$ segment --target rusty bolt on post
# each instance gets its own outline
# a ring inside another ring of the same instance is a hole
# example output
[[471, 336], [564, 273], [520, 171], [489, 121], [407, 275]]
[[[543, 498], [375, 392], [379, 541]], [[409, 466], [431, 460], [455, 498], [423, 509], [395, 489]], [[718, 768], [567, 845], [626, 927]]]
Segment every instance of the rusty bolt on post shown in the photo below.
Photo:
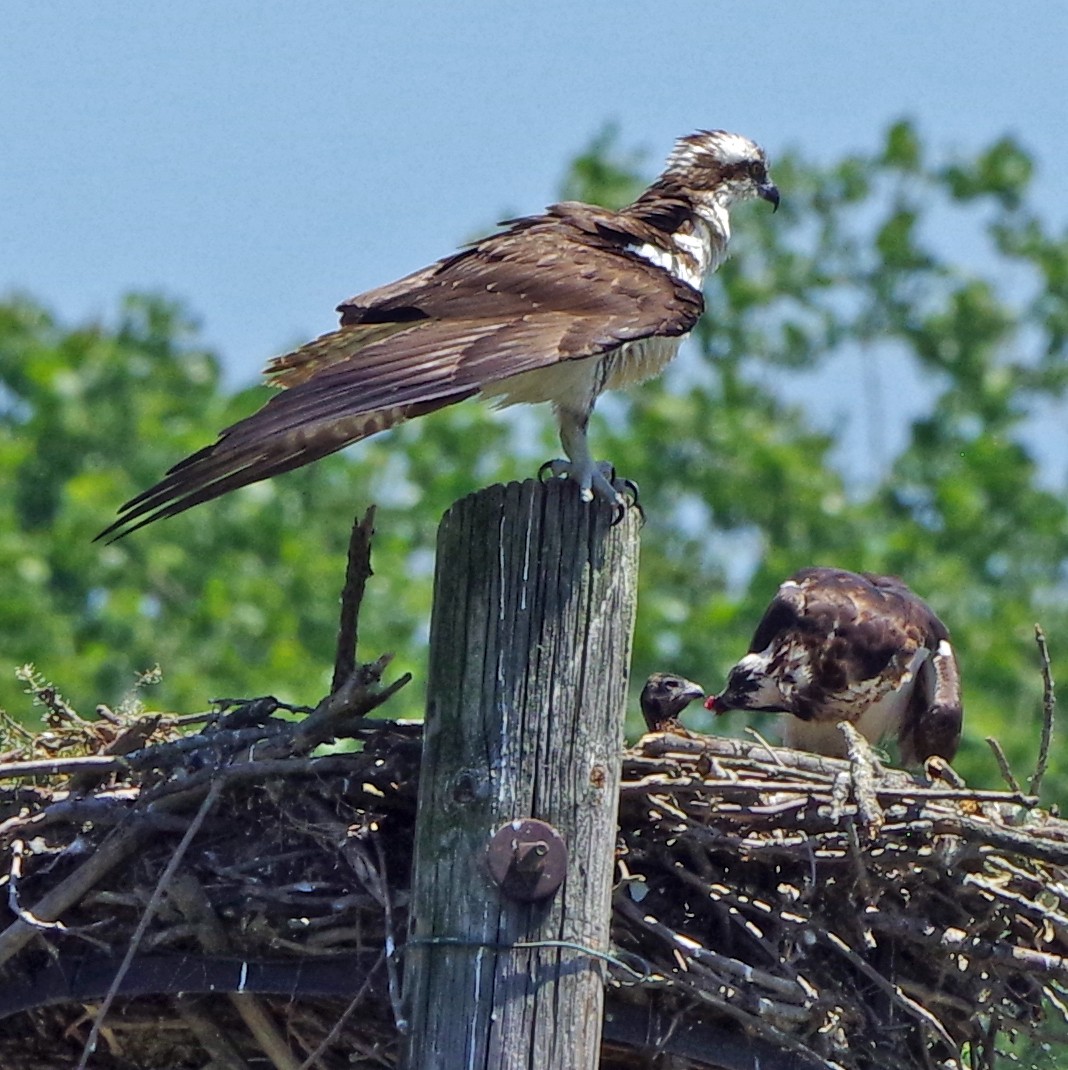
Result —
[[519, 901], [528, 902], [547, 898], [558, 890], [566, 874], [567, 862], [567, 850], [562, 835], [551, 825], [538, 819], [515, 819], [501, 827], [491, 839], [487, 847], [487, 864], [490, 875], [506, 897]]

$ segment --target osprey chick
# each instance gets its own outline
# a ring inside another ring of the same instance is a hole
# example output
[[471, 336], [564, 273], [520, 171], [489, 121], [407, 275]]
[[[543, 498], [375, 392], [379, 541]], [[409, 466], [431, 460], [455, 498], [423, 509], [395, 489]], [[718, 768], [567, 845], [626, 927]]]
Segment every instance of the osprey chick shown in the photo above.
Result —
[[706, 706], [718, 714], [736, 709], [784, 712], [784, 745], [830, 756], [845, 757], [845, 741], [836, 723], [849, 720], [872, 744], [894, 731], [904, 763], [912, 766], [936, 754], [951, 762], [959, 744], [962, 719], [959, 670], [947, 629], [929, 606], [897, 578], [814, 566], [800, 570], [782, 584], [758, 625], [746, 655], [731, 669], [725, 690], [707, 700]]
[[699, 685], [685, 678], [670, 673], [656, 672], [649, 676], [640, 695], [640, 707], [649, 732], [685, 731], [678, 718], [681, 713], [691, 702], [705, 697], [704, 689]]
[[221, 432], [216, 442], [175, 465], [160, 482], [123, 505], [118, 519], [98, 537], [115, 538], [251, 483], [303, 466], [375, 433], [471, 397], [483, 396], [500, 405], [549, 401], [555, 410], [566, 459], [549, 462], [551, 473], [575, 481], [584, 500], [600, 497], [621, 509], [625, 503], [610, 465], [593, 461], [585, 432], [599, 393], [658, 374], [702, 315], [702, 280], [723, 261], [730, 234], [728, 210], [735, 202], [759, 196], [778, 206], [779, 193], [769, 177], [764, 150], [745, 137], [721, 131], [702, 131], [679, 140], [659, 178], [632, 204], [617, 212], [570, 201], [550, 207], [544, 214], [510, 221], [505, 229], [400, 280], [352, 298], [339, 306], [340, 328], [270, 362], [265, 373], [271, 385], [284, 389], [254, 414]]

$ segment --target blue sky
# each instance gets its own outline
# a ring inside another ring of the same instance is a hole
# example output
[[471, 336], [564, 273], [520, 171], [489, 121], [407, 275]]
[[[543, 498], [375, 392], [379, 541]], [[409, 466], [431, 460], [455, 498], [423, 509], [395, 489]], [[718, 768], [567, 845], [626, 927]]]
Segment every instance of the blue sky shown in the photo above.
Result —
[[187, 0], [175, 5], [69, 1], [62, 4], [0, 4], [0, 293], [27, 292], [68, 320], [109, 317], [126, 290], [157, 290], [180, 299], [202, 320], [205, 341], [221, 354], [234, 383], [250, 381], [269, 356], [333, 326], [338, 301], [440, 257], [499, 217], [537, 210], [554, 198], [566, 161], [608, 121], [618, 122], [624, 144], [647, 149], [654, 170], [678, 135], [710, 125], [738, 130], [760, 141], [772, 156], [794, 145], [819, 159], [873, 146], [891, 118], [913, 115], [933, 148], [969, 151], [1009, 131], [1038, 156], [1038, 191], [1054, 217], [1064, 222], [1068, 160], [1068, 5], [941, 4], [903, 0], [880, 6], [852, 2], [718, 3], [708, 0], [658, 4], [613, 0], [527, 4], [325, 2], [306, 4]]

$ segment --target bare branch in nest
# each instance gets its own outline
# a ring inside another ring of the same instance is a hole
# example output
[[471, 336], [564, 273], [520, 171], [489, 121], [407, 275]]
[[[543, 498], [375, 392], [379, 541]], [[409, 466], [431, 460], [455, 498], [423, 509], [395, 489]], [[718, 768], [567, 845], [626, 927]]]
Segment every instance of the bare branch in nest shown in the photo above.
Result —
[[211, 1061], [210, 1065], [218, 1070], [248, 1070], [248, 1064], [213, 1015], [207, 999], [182, 994], [175, 999], [176, 1008], [181, 1018], [204, 1049]]
[[1029, 790], [1032, 795], [1038, 795], [1043, 777], [1046, 772], [1054, 722], [1055, 701], [1055, 691], [1049, 652], [1045, 634], [1041, 626], [1036, 623], [1034, 627], [1036, 641], [1039, 649], [1043, 682], [1043, 726], [1041, 736], [1040, 747], [1035, 769], [1029, 781]]
[[[653, 940], [666, 944], [672, 959], [682, 967], [676, 974], [676, 983], [695, 999], [714, 1007], [717, 1011], [740, 1024], [747, 1035], [763, 1037], [776, 1049], [790, 1051], [803, 1058], [817, 1058], [809, 1048], [786, 1030], [810, 1019], [810, 993], [765, 971], [704, 948], [699, 942], [683, 935], [643, 911], [623, 896], [617, 900], [616, 908], [633, 925], [645, 931]], [[646, 964], [646, 969], [653, 970], [652, 964]]]
[[120, 987], [124, 976], [136, 954], [142, 939], [164, 893], [169, 886], [182, 859], [221, 792], [223, 783], [220, 779], [213, 783], [158, 881], [130, 940], [124, 957], [110, 989], [97, 1011], [76, 1070], [85, 1070], [98, 1042], [101, 1028]]
[[781, 760], [778, 756], [777, 752], [778, 748], [773, 747], [755, 727], [751, 726], [745, 726], [745, 733], [764, 746], [771, 760], [781, 765]]
[[368, 972], [361, 986], [348, 1005], [316, 1048], [312, 1051], [301, 1065], [299, 1070], [309, 1070], [313, 1067], [319, 1065], [319, 1059], [332, 1043], [336, 1041], [343, 1031], [350, 1018], [369, 993], [375, 974], [385, 960], [384, 952]]
[[223, 765], [227, 758], [269, 739], [288, 739], [293, 732], [292, 722], [269, 720], [265, 724], [244, 728], [214, 731], [184, 736], [146, 748], [125, 757], [130, 767], [136, 771], [187, 769], [209, 765], [215, 767]]
[[187, 824], [185, 820], [169, 814], [149, 810], [135, 815], [131, 814], [131, 804], [138, 799], [138, 789], [127, 787], [83, 798], [72, 797], [65, 793], [56, 793], [54, 801], [33, 812], [20, 813], [0, 823], [0, 845], [11, 844], [15, 837], [40, 835], [51, 825], [68, 824], [96, 829], [102, 829], [121, 824], [127, 825], [141, 823], [147, 824], [159, 831], [183, 831]]
[[1004, 750], [996, 737], [988, 736], [985, 740], [993, 753], [1001, 775], [1003, 779], [1012, 791], [1022, 793], [1022, 788], [1012, 769]]
[[11, 861], [7, 880], [8, 886], [8, 905], [12, 913], [22, 921], [35, 928], [63, 930], [65, 926], [57, 920], [44, 920], [36, 918], [32, 913], [21, 906], [19, 898], [19, 883], [22, 877], [25, 843], [21, 840], [13, 840], [11, 847]]
[[393, 654], [384, 654], [374, 662], [358, 666], [339, 688], [333, 690], [298, 727], [291, 744], [291, 753], [305, 752], [338, 736], [341, 726], [366, 717], [371, 711], [384, 703], [411, 680], [411, 674], [405, 674], [383, 689], [378, 687], [382, 674], [392, 659]]
[[[68, 877], [57, 884], [29, 910], [36, 921], [55, 921], [66, 910], [80, 901], [101, 880], [124, 860], [141, 847], [154, 835], [154, 830], [145, 824], [118, 828], [93, 851], [89, 858]], [[17, 918], [0, 935], [0, 965], [22, 949], [39, 931], [22, 918]]]
[[[104, 1030], [123, 1030], [127, 1016], [105, 1021], [115, 999], [179, 991], [233, 993], [229, 1001], [179, 1007], [175, 1018], [205, 1044], [218, 1038], [215, 1021], [240, 1022], [229, 1047], [213, 1045], [222, 1064], [245, 1065], [250, 1042], [258, 1059], [283, 1070], [320, 1065], [335, 1057], [341, 1031], [347, 1041], [367, 1023], [314, 1019], [306, 1042], [300, 995], [350, 1000], [347, 1015], [372, 992], [372, 972], [335, 969], [320, 985], [310, 964], [316, 956], [344, 964], [366, 941], [359, 917], [375, 907], [386, 911], [381, 962], [395, 1008], [399, 1006], [398, 954], [409, 893], [389, 885], [393, 868], [405, 875], [410, 865], [394, 839], [374, 838], [377, 896], [357, 895], [338, 881], [337, 846], [320, 846], [319, 882], [331, 891], [319, 897], [305, 867], [314, 850], [278, 850], [281, 829], [298, 824], [311, 796], [328, 783], [318, 820], [339, 827], [347, 840], [351, 826], [399, 825], [402, 851], [410, 832], [416, 797], [419, 727], [367, 717], [410, 680], [407, 674], [383, 686], [389, 654], [363, 666], [356, 662], [358, 612], [369, 576], [373, 509], [352, 529], [332, 692], [314, 708], [290, 706], [272, 697], [219, 701], [214, 712], [183, 717], [99, 712], [99, 722], [82, 721], [43, 679], [26, 677], [50, 712], [53, 730], [6, 755], [0, 763], [0, 780], [15, 781], [0, 791], [0, 852], [6, 843], [8, 893], [0, 907], [0, 963], [7, 972], [28, 968], [37, 978], [43, 946], [61, 966], [45, 987], [8, 985], [7, 1014], [83, 1002], [78, 993], [100, 1003], [78, 1065], [86, 1067]], [[172, 967], [142, 969], [154, 948], [177, 949], [197, 939], [202, 953], [178, 956], [193, 972], [174, 989]], [[322, 743], [345, 736], [364, 738], [363, 751], [312, 758], [307, 755]], [[211, 848], [195, 853], [181, 878], [177, 869], [210, 815]], [[289, 998], [283, 1029], [262, 994]], [[233, 905], [251, 902], [253, 912], [242, 927], [232, 925]], [[199, 892], [199, 913], [181, 893], [185, 876]], [[205, 988], [195, 978], [228, 976], [227, 953], [237, 988], [215, 979]], [[273, 888], [267, 874], [290, 872], [288, 886]], [[300, 956], [291, 974], [275, 960], [281, 955]], [[221, 887], [237, 897], [224, 904], [213, 898]], [[181, 727], [207, 721], [200, 732], [182, 736]], [[85, 958], [86, 945], [104, 953], [106, 961]], [[91, 755], [64, 759], [57, 752], [74, 749]], [[279, 718], [278, 710], [307, 714], [299, 720]], [[218, 859], [214, 845], [229, 842], [232, 850]], [[124, 917], [145, 903], [135, 924]], [[226, 815], [215, 814], [224, 789]], [[145, 872], [154, 875], [152, 887], [142, 887]], [[274, 798], [287, 800], [280, 810], [270, 808]], [[388, 1037], [390, 1027], [383, 1016], [380, 1034]]]
[[364, 594], [367, 579], [373, 575], [371, 564], [371, 545], [374, 532], [374, 520], [376, 508], [373, 504], [367, 510], [362, 519], [354, 522], [350, 537], [344, 586], [341, 595], [341, 608], [331, 692], [337, 692], [352, 675], [356, 667], [356, 657], [358, 634], [358, 616]]
[[[213, 955], [222, 955], [232, 951], [230, 939], [214, 909], [203, 886], [193, 873], [188, 871], [177, 873], [166, 888], [167, 898], [195, 927], [198, 941], [206, 952]], [[278, 1070], [298, 1070], [297, 1060], [293, 1057], [285, 1038], [275, 1025], [258, 995], [251, 992], [227, 993], [230, 1002], [260, 1047]], [[121, 983], [121, 976], [117, 975], [116, 982]]]
[[847, 960], [859, 973], [870, 981], [908, 1014], [912, 1016], [944, 1042], [953, 1053], [956, 1060], [956, 1065], [961, 1065], [959, 1048], [937, 1017], [904, 994], [900, 987], [889, 980], [870, 964], [837, 934], [831, 931], [816, 928], [814, 933]]
[[875, 763], [869, 743], [851, 723], [843, 721], [838, 724], [839, 731], [845, 736], [850, 767], [850, 781], [854, 800], [856, 804], [859, 828], [867, 839], [871, 840], [877, 837], [884, 821], [884, 815], [879, 803], [875, 785]]
[[408, 1017], [402, 1001], [399, 965], [399, 946], [395, 936], [394, 913], [391, 893], [387, 877], [386, 860], [380, 836], [376, 835], [373, 840], [376, 852], [378, 866], [377, 873], [381, 887], [382, 903], [384, 910], [385, 938], [385, 952], [389, 995], [397, 1028], [400, 1033], [408, 1032]]
[[130, 767], [119, 757], [114, 758], [93, 755], [89, 756], [60, 759], [48, 759], [32, 761], [17, 761], [0, 764], [0, 779], [17, 779], [54, 776], [90, 772], [94, 774], [104, 774]]

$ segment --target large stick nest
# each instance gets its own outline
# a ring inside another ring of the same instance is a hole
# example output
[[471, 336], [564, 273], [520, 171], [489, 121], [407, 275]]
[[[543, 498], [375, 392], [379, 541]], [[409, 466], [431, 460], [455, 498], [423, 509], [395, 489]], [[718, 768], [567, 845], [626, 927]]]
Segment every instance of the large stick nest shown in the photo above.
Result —
[[[399, 1064], [400, 987], [421, 745], [420, 725], [367, 719], [405, 680], [380, 684], [386, 661], [354, 666], [355, 612], [366, 576], [370, 515], [349, 569], [334, 692], [313, 710], [295, 710], [270, 699], [221, 703], [213, 713], [176, 718], [134, 710], [82, 719], [44, 682], [31, 679], [49, 729], [32, 737], [8, 725], [9, 749], [0, 756], [0, 874], [6, 875], [0, 934], [0, 1067], [11, 1070], [88, 1065], [96, 1070], [393, 1067]], [[949, 769], [933, 767], [924, 781], [881, 766], [858, 736], [849, 736], [850, 760], [832, 760], [732, 739], [655, 734], [624, 755], [603, 1067], [844, 1068], [994, 1067], [999, 1049], [1019, 1042], [1034, 1063], [1038, 1037], [1063, 1038], [1068, 982], [1068, 823], [1040, 810], [1022, 793], [968, 790]], [[322, 743], [351, 739], [348, 751], [315, 756]]]
[[[77, 1058], [109, 992], [92, 1067], [395, 1066], [398, 1050], [394, 1019], [399, 963], [382, 952], [390, 937], [403, 944], [420, 750], [419, 726], [386, 723], [372, 728], [360, 717], [381, 699], [376, 667], [303, 720], [290, 720], [270, 699], [236, 706], [190, 736], [153, 714], [123, 724], [70, 722], [6, 756], [0, 815], [8, 893], [0, 950], [0, 1066], [69, 1067]], [[862, 747], [851, 761], [834, 761], [731, 739], [650, 735], [625, 754], [613, 928], [615, 958], [607, 1013], [605, 1067], [646, 1065], [635, 1052], [673, 1051], [684, 1066], [868, 1066], [993, 1065], [995, 1045], [1058, 1017], [1068, 979], [1068, 823], [1027, 807], [1020, 796], [928, 782], [873, 765]], [[74, 739], [114, 751], [115, 740], [146, 735], [150, 741], [123, 757], [56, 758], [46, 752]], [[310, 747], [347, 726], [360, 750], [309, 758]]]

